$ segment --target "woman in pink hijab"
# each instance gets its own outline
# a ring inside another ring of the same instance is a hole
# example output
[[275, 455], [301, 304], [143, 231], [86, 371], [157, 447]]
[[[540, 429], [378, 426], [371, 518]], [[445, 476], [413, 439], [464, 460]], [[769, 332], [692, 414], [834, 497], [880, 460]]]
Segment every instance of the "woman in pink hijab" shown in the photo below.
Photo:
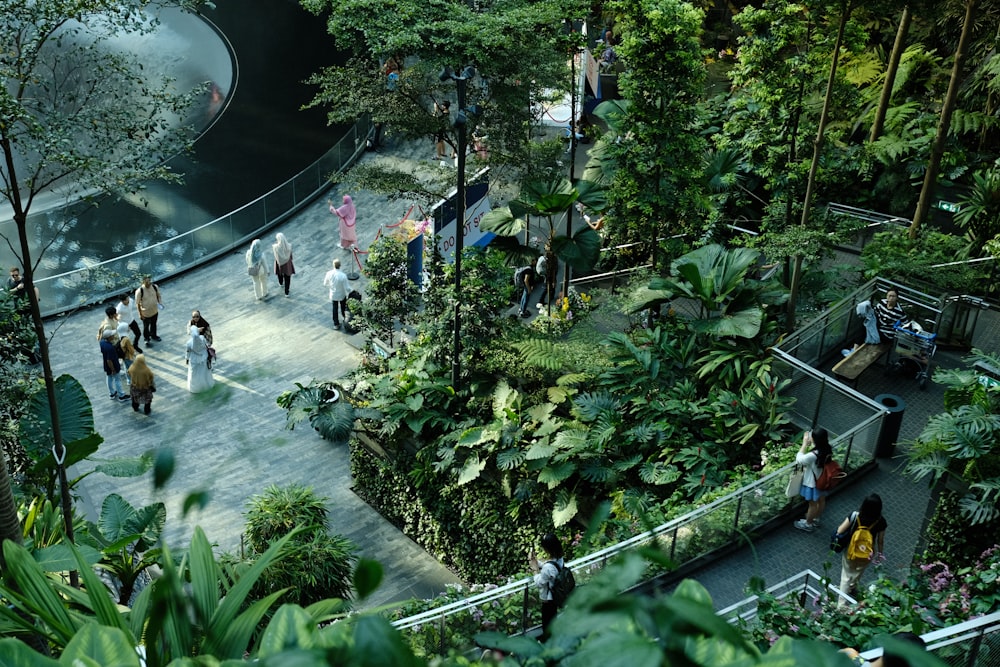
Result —
[[343, 205], [338, 208], [334, 208], [332, 202], [328, 199], [328, 204], [330, 212], [337, 215], [340, 220], [339, 228], [340, 238], [340, 244], [342, 248], [348, 249], [355, 245], [357, 241], [356, 224], [356, 209], [350, 196], [345, 194], [343, 197]]

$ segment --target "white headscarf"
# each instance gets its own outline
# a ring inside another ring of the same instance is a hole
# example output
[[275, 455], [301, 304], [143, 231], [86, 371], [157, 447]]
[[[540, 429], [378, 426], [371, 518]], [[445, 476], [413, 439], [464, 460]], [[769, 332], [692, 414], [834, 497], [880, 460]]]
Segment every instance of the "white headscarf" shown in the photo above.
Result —
[[207, 350], [207, 345], [203, 336], [200, 334], [197, 326], [191, 325], [189, 332], [191, 337], [188, 346], [192, 352], [199, 353]]
[[250, 267], [260, 263], [262, 259], [261, 239], [254, 239], [246, 256], [246, 262], [248, 267]]
[[283, 233], [276, 233], [276, 242], [272, 247], [275, 258], [279, 265], [284, 265], [291, 259], [292, 253], [292, 247]]

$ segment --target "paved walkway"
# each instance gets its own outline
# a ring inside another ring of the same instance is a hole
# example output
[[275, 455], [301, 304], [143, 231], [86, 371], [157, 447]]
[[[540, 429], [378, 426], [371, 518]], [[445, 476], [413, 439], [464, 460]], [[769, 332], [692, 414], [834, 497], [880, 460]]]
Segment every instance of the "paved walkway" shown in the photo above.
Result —
[[[910, 376], [885, 371], [878, 366], [868, 369], [860, 378], [856, 389], [872, 398], [886, 392], [900, 396], [907, 402], [899, 437], [900, 443], [892, 458], [880, 459], [876, 469], [830, 498], [822, 520], [822, 528], [812, 533], [805, 533], [794, 528], [790, 519], [786, 525], [758, 538], [754, 542], [700, 569], [692, 576], [703, 584], [712, 596], [715, 608], [721, 609], [747, 597], [746, 586], [752, 576], [763, 577], [767, 587], [807, 569], [823, 574], [825, 570], [836, 584], [840, 581], [840, 558], [828, 550], [830, 534], [845, 516], [859, 507], [863, 498], [873, 492], [879, 493], [884, 503], [884, 515], [888, 523], [885, 541], [886, 562], [882, 567], [887, 576], [899, 580], [905, 577], [912, 559], [924, 548], [921, 539], [925, 522], [933, 511], [930, 490], [925, 482], [916, 482], [901, 473], [905, 462], [906, 441], [916, 438], [930, 417], [943, 411], [943, 387], [930, 382], [923, 391]], [[1000, 313], [985, 311], [980, 317], [973, 346], [988, 351], [1000, 351]], [[964, 368], [963, 353], [939, 350], [934, 358], [935, 365], [948, 368]], [[876, 568], [870, 567], [861, 580], [866, 585], [876, 578]], [[821, 370], [829, 373], [834, 361]], [[804, 515], [804, 508], [796, 516]]]
[[[76, 486], [88, 518], [96, 520], [101, 500], [115, 491], [136, 507], [163, 500], [168, 510], [166, 541], [176, 549], [188, 545], [194, 526], [199, 524], [220, 551], [239, 552], [246, 500], [271, 485], [306, 484], [330, 499], [330, 529], [354, 541], [362, 555], [382, 562], [386, 578], [370, 604], [435, 595], [458, 578], [353, 494], [347, 447], [334, 447], [307, 426], [285, 430], [285, 412], [275, 404], [276, 396], [302, 382], [340, 377], [355, 368], [361, 356], [346, 335], [333, 329], [328, 293], [321, 283], [334, 257], [351, 258], [338, 247], [337, 223], [322, 197], [262, 238], [269, 246], [276, 232], [283, 232], [292, 243], [296, 268], [289, 298], [284, 297], [272, 276], [269, 299], [257, 301], [243, 261], [246, 248], [160, 285], [165, 310], [158, 319], [161, 342], [145, 347], [146, 357], [158, 380], [150, 417], [109, 400], [95, 336], [105, 304], [47, 320], [54, 374], [71, 373], [82, 383], [93, 403], [97, 430], [105, 439], [98, 454], [102, 458], [137, 455], [156, 446], [173, 448], [177, 469], [167, 488], [155, 494], [149, 476], [122, 480], [95, 473]], [[185, 347], [191, 310], [198, 308], [211, 325], [219, 357], [212, 391], [192, 396], [186, 389]], [[381, 226], [398, 222], [411, 204], [365, 192], [351, 193], [357, 205], [359, 248], [367, 249]], [[416, 169], [453, 177], [454, 170], [431, 164], [431, 142], [410, 143], [392, 152], [394, 160], [404, 160]], [[182, 497], [198, 489], [208, 490], [212, 497], [207, 508], [182, 518]], [[328, 194], [339, 202], [343, 193], [334, 188]], [[91, 467], [81, 464], [71, 478]], [[365, 289], [363, 277], [355, 286]]]
[[[303, 483], [330, 499], [330, 529], [356, 542], [362, 555], [382, 562], [386, 579], [371, 604], [434, 595], [457, 578], [352, 493], [347, 449], [328, 443], [307, 427], [286, 431], [284, 414], [274, 399], [296, 383], [340, 377], [360, 361], [355, 341], [333, 329], [323, 278], [334, 256], [350, 259], [337, 246], [337, 226], [321, 198], [263, 237], [268, 245], [279, 230], [293, 243], [297, 270], [288, 299], [281, 295], [272, 277], [270, 298], [256, 302], [243, 263], [243, 249], [161, 285], [166, 311], [160, 315], [161, 342], [145, 350], [159, 387], [149, 418], [108, 400], [95, 338], [104, 305], [48, 320], [55, 374], [72, 373], [83, 385], [93, 401], [97, 430], [106, 439], [99, 453], [103, 457], [135, 455], [154, 447], [172, 447], [177, 458], [176, 472], [167, 489], [154, 494], [149, 478], [117, 479], [94, 473], [76, 486], [89, 517], [96, 518], [95, 506], [107, 493], [118, 492], [136, 507], [159, 499], [168, 505], [167, 540], [174, 547], [187, 545], [194, 525], [201, 525], [220, 551], [239, 551], [246, 499], [272, 484]], [[747, 579], [758, 574], [770, 585], [809, 567], [821, 572], [827, 558], [826, 533], [873, 489], [886, 500], [888, 571], [901, 576], [914, 553], [926, 513], [930, 492], [900, 475], [901, 458], [881, 460], [877, 471], [830, 499], [822, 530], [808, 535], [787, 525], [693, 575], [709, 589], [718, 609], [743, 598]], [[862, 377], [858, 389], [871, 396], [889, 392], [903, 396], [908, 405], [900, 434], [903, 440], [915, 437], [931, 414], [942, 411], [942, 389], [932, 383], [922, 392], [912, 380], [871, 370]], [[193, 396], [186, 391], [184, 351], [188, 318], [195, 307], [210, 321], [219, 355], [214, 390]], [[413, 202], [389, 199], [369, 192], [351, 192], [358, 209], [359, 248], [367, 249], [381, 226], [397, 223]], [[455, 172], [432, 161], [429, 141], [396, 145], [385, 155], [367, 155], [363, 160], [387, 159], [440, 180], [442, 188]], [[975, 345], [988, 350], [998, 350], [1000, 318], [990, 311], [981, 317]], [[181, 517], [183, 495], [204, 488], [212, 495], [207, 509]], [[960, 366], [959, 354], [938, 352], [938, 364]], [[587, 157], [579, 151], [577, 174]], [[333, 188], [329, 195], [338, 202], [342, 193]], [[831, 572], [835, 577], [840, 565], [833, 561]], [[364, 291], [364, 277], [356, 285]]]

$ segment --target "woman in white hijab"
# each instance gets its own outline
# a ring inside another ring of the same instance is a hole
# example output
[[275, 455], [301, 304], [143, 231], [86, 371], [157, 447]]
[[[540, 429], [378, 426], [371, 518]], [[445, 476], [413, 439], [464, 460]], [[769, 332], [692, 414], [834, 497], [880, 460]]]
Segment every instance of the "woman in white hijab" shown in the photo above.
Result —
[[209, 390], [214, 385], [214, 379], [208, 363], [209, 359], [207, 343], [197, 327], [192, 325], [189, 331], [190, 337], [186, 347], [186, 362], [188, 366], [188, 390], [192, 393], [198, 393]]
[[254, 286], [254, 292], [257, 300], [261, 300], [267, 297], [267, 278], [270, 272], [269, 264], [265, 259], [263, 251], [263, 245], [260, 239], [254, 239], [249, 249], [246, 254], [246, 263], [248, 274], [252, 279]]
[[272, 249], [274, 257], [274, 271], [278, 278], [279, 286], [283, 285], [285, 297], [289, 297], [289, 292], [291, 280], [291, 276], [295, 274], [292, 258], [292, 247], [283, 233], [276, 233], [276, 243], [272, 245]]

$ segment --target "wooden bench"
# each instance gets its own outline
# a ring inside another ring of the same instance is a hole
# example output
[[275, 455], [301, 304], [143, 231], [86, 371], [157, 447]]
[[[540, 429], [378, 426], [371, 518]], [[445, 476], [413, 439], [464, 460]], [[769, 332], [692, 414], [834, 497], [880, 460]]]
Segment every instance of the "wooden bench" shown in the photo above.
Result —
[[833, 367], [832, 372], [841, 377], [854, 383], [865, 370], [888, 352], [890, 346], [887, 342], [878, 344], [863, 344], [841, 360]]

